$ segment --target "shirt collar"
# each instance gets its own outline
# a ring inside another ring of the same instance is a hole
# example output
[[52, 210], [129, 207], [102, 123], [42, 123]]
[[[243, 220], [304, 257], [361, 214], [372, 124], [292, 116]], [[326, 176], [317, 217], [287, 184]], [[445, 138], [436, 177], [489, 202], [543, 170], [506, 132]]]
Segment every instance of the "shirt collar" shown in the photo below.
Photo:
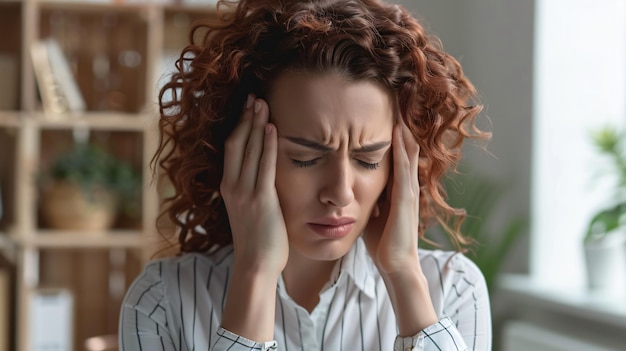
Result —
[[353, 281], [354, 284], [370, 298], [375, 298], [375, 277], [377, 270], [366, 249], [363, 239], [360, 236], [347, 254], [338, 261], [331, 275], [330, 282], [331, 286], [339, 283], [343, 276], [345, 276]]
[[[375, 298], [375, 277], [378, 271], [368, 254], [363, 239], [359, 237], [348, 253], [339, 260], [332, 271], [329, 281], [322, 290], [322, 292], [339, 284], [347, 284], [346, 279], [351, 279], [358, 289], [364, 292], [367, 297]], [[279, 277], [277, 288], [280, 294], [284, 296], [288, 296], [284, 286], [285, 285], [281, 274]]]

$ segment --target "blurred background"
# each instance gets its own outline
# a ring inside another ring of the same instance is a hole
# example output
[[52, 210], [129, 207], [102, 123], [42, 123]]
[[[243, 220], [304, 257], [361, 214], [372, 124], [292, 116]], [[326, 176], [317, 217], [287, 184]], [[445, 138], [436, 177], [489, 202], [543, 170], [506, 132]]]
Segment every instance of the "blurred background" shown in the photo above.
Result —
[[[483, 270], [490, 288], [494, 329], [494, 351], [624, 350], [626, 326], [626, 157], [623, 132], [626, 119], [626, 0], [398, 0], [442, 40], [444, 49], [458, 59], [478, 91], [485, 108], [477, 123], [494, 134], [488, 145], [467, 144], [460, 174], [445, 179], [451, 203], [469, 211], [463, 230], [478, 243], [466, 254]], [[119, 307], [125, 291], [147, 261], [162, 248], [154, 229], [161, 199], [169, 188], [153, 181], [148, 167], [155, 145], [156, 96], [163, 79], [187, 40], [189, 26], [195, 19], [214, 17], [214, 0], [98, 0], [94, 1], [0, 0], [0, 233], [0, 350], [115, 350]], [[444, 248], [450, 245], [435, 229], [431, 234]]]

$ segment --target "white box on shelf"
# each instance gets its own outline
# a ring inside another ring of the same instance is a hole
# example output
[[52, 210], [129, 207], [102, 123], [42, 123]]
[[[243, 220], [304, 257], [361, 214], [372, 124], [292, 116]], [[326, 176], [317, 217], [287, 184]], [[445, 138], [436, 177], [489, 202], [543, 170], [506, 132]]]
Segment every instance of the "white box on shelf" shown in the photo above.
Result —
[[29, 330], [31, 350], [36, 351], [72, 351], [73, 347], [73, 296], [68, 290], [62, 289], [36, 289], [31, 295], [29, 303], [30, 317], [30, 332]]

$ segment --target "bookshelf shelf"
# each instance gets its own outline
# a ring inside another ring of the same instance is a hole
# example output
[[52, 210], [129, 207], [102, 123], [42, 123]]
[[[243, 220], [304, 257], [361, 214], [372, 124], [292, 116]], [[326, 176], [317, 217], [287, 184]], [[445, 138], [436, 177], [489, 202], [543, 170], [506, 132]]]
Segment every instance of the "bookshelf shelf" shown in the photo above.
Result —
[[27, 119], [37, 126], [44, 129], [71, 129], [77, 127], [84, 127], [92, 129], [132, 131], [142, 131], [156, 127], [157, 120], [155, 114], [139, 114], [116, 112], [94, 112], [76, 113], [69, 115], [61, 115], [49, 114], [41, 111], [37, 112], [0, 111], [0, 127], [17, 128], [22, 126], [23, 120]]
[[24, 238], [19, 238], [15, 240], [22, 246], [37, 248], [60, 249], [97, 248], [99, 249], [106, 248], [140, 248], [146, 244], [141, 231], [127, 230], [117, 230], [102, 232], [60, 231], [58, 230], [38, 230], [35, 234]]
[[110, 112], [90, 112], [70, 115], [59, 117], [60, 116], [50, 115], [42, 112], [38, 112], [31, 115], [36, 125], [43, 129], [70, 129], [78, 127], [103, 130], [130, 131], [142, 131], [156, 126], [156, 120], [153, 115]]
[[0, 127], [11, 127], [15, 128], [20, 126], [21, 117], [21, 113], [16, 111], [0, 111]]
[[128, 3], [122, 2], [109, 3], [105, 2], [93, 2], [76, 0], [74, 1], [39, 0], [39, 8], [46, 10], [60, 10], [77, 11], [101, 13], [106, 12], [116, 12], [120, 13], [125, 12], [134, 15], [140, 14], [144, 11], [147, 11], [151, 5], [149, 0], [141, 2]]

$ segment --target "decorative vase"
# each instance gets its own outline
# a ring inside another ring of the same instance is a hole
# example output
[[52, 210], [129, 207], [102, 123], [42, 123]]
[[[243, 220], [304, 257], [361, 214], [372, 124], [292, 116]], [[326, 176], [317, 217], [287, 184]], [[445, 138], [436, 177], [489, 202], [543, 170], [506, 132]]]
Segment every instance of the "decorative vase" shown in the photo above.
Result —
[[46, 225], [54, 229], [74, 230], [78, 230], [97, 233], [108, 230], [114, 223], [116, 212], [116, 197], [112, 192], [107, 190], [102, 187], [95, 187], [86, 192], [77, 185], [68, 182], [60, 181], [52, 184], [42, 192], [42, 216]]
[[609, 294], [623, 294], [626, 290], [626, 233], [619, 229], [618, 232], [609, 233], [599, 238], [586, 241], [584, 245], [588, 284], [589, 289], [594, 292]]

